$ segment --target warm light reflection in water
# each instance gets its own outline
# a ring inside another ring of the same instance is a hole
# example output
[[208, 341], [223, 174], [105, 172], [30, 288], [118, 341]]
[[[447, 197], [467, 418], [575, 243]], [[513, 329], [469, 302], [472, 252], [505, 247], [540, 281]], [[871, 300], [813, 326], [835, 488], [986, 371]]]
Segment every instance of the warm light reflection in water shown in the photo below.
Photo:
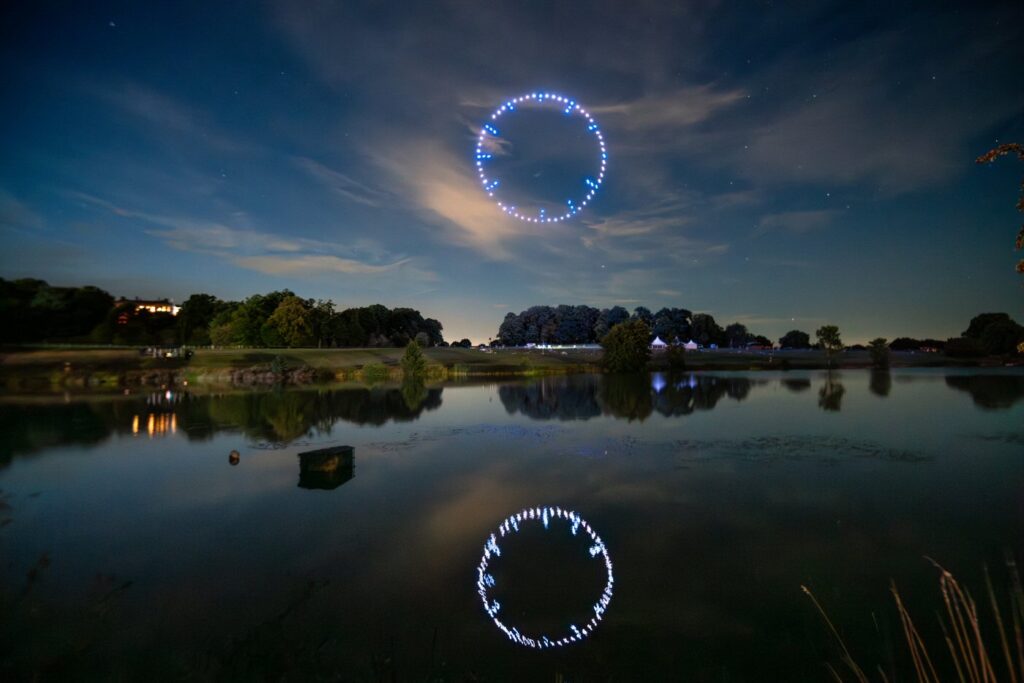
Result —
[[[173, 435], [177, 433], [177, 417], [175, 413], [171, 412], [167, 413], [149, 413], [146, 419], [146, 433], [150, 438], [168, 435]], [[132, 435], [138, 435], [140, 431], [140, 415], [134, 415], [132, 422]]]

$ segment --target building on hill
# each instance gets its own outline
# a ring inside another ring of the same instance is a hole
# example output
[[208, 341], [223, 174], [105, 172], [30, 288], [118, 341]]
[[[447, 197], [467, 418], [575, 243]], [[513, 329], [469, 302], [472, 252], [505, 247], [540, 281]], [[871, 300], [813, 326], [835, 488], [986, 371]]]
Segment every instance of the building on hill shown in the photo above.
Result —
[[150, 313], [168, 313], [175, 316], [180, 312], [180, 306], [175, 305], [170, 299], [152, 300], [144, 300], [137, 298], [131, 300], [122, 298], [115, 301], [115, 307], [118, 307], [129, 304], [134, 306], [134, 313], [137, 314], [144, 310]]

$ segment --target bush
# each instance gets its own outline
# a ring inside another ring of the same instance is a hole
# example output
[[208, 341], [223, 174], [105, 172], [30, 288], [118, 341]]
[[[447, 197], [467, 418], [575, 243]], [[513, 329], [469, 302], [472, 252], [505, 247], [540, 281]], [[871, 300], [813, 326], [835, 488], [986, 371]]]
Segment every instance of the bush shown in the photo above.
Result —
[[686, 366], [685, 353], [685, 349], [680, 345], [670, 345], [665, 352], [665, 358], [667, 362], [669, 370], [674, 371], [679, 371], [684, 370]]
[[289, 369], [286, 359], [280, 355], [276, 355], [271, 362], [269, 368], [272, 373], [279, 376], [287, 373]]
[[601, 341], [604, 352], [604, 364], [606, 369], [611, 372], [638, 372], [644, 370], [650, 357], [650, 327], [640, 319], [633, 319], [615, 326]]
[[407, 343], [401, 362], [401, 366], [404, 378], [409, 379], [422, 379], [426, 373], [427, 362], [418, 343], [414, 340]]
[[387, 380], [389, 373], [388, 368], [382, 364], [371, 364], [363, 366], [361, 373], [364, 381], [372, 383]]

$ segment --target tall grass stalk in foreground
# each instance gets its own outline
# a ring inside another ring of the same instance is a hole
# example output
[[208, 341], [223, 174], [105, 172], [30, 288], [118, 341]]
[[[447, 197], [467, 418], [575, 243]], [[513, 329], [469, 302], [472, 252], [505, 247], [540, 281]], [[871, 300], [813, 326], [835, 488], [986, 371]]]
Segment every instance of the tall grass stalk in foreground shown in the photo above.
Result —
[[[1009, 558], [1007, 562], [1011, 583], [1009, 591], [1012, 632], [1008, 632], [987, 568], [984, 574], [991, 612], [991, 625], [985, 627], [977, 605], [969, 591], [962, 587], [951, 573], [930, 558], [926, 558], [940, 571], [940, 591], [945, 609], [945, 616], [937, 615], [949, 656], [959, 683], [1024, 683], [1024, 593], [1015, 561]], [[893, 582], [890, 589], [894, 599], [910, 657], [918, 683], [942, 683], [932, 656]], [[830, 664], [825, 665], [831, 678], [839, 683], [851, 680], [861, 683], [869, 683], [871, 679], [856, 662], [838, 631], [810, 589], [802, 584], [801, 589], [810, 599], [824, 620], [841, 650], [841, 661], [847, 670], [843, 674]], [[992, 656], [983, 634], [991, 628], [997, 633], [1000, 652]], [[888, 683], [889, 679], [879, 665], [879, 680]], [[1006, 672], [997, 675], [997, 670]]]

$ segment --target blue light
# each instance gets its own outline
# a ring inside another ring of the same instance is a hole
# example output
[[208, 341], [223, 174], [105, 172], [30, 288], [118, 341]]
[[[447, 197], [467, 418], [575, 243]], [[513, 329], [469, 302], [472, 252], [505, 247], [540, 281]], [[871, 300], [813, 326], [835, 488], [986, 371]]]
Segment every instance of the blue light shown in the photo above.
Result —
[[[586, 119], [587, 129], [595, 134], [600, 148], [600, 166], [596, 182], [591, 178], [587, 178], [587, 183], [592, 189], [576, 206], [571, 199], [567, 201], [567, 211], [557, 216], [547, 217], [541, 209], [539, 217], [522, 214], [513, 206], [505, 206], [498, 196], [496, 202], [503, 212], [513, 217], [526, 222], [557, 222], [568, 219], [577, 214], [586, 206], [603, 179], [606, 168], [607, 156], [604, 140], [597, 124], [591, 115], [573, 99], [555, 93], [543, 92], [533, 92], [510, 99], [492, 113], [490, 119], [495, 120], [507, 112], [514, 112], [518, 103], [532, 101], [539, 104], [551, 101], [563, 106], [563, 112], [567, 115], [578, 114]], [[488, 134], [499, 137], [499, 130], [491, 123], [484, 123], [476, 147], [476, 163], [479, 177], [483, 186], [489, 197], [495, 197], [494, 189], [498, 186], [497, 181], [491, 181], [485, 176], [482, 162], [493, 159], [493, 155], [482, 151]]]

